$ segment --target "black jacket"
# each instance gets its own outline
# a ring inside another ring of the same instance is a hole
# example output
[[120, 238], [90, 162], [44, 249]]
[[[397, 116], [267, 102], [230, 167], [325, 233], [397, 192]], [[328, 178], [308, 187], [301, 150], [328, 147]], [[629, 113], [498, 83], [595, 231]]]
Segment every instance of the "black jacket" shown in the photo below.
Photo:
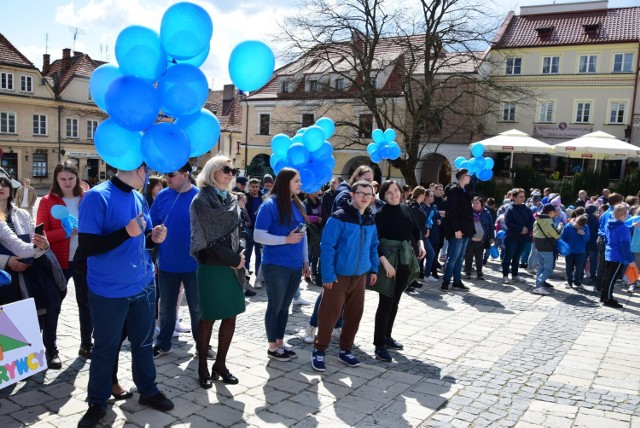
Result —
[[474, 235], [475, 231], [473, 219], [472, 200], [472, 195], [461, 187], [456, 182], [447, 188], [446, 193], [447, 197], [446, 220], [444, 228], [444, 234], [447, 239], [453, 239], [456, 231], [461, 231], [464, 238], [470, 238]]

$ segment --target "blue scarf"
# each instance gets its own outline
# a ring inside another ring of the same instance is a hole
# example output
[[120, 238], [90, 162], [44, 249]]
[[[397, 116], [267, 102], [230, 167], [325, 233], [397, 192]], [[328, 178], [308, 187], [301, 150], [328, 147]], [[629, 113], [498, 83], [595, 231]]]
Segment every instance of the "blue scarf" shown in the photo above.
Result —
[[218, 188], [214, 187], [214, 189], [217, 195], [220, 196], [223, 201], [227, 199], [228, 193], [228, 191], [226, 190], [219, 190]]

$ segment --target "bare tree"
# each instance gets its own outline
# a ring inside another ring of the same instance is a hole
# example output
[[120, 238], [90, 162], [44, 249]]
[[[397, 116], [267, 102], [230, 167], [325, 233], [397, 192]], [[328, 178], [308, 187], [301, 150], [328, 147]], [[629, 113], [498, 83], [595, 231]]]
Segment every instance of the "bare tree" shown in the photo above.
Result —
[[[325, 76], [339, 76], [346, 84], [345, 89], [333, 87], [331, 78], [321, 79], [313, 101], [322, 100], [322, 109], [328, 112], [337, 108], [335, 100], [349, 98], [369, 111], [378, 129], [393, 128], [402, 136], [405, 154], [391, 163], [399, 169], [409, 185], [416, 185], [415, 169], [418, 163], [426, 154], [437, 152], [441, 144], [447, 142], [463, 142], [468, 144], [482, 135], [488, 114], [496, 114], [505, 96], [514, 103], [532, 96], [530, 91], [496, 81], [490, 72], [493, 66], [486, 54], [498, 20], [480, 0], [414, 0], [403, 3], [381, 0], [305, 0], [300, 14], [285, 19], [279, 37], [287, 43], [286, 53], [297, 57], [298, 69], [312, 69]], [[345, 146], [370, 142], [355, 137], [339, 143]], [[356, 128], [361, 125], [347, 120], [336, 124]], [[310, 95], [306, 93], [297, 95], [306, 101]]]

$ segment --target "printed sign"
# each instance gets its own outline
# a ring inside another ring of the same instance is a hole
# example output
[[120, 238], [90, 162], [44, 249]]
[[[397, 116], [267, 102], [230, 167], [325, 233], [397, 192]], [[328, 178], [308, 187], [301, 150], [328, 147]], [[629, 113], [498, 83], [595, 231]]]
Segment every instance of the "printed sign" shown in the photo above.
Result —
[[0, 389], [8, 386], [42, 371], [47, 369], [45, 350], [42, 340], [34, 300], [26, 299], [6, 305], [0, 307]]
[[534, 125], [533, 133], [533, 137], [554, 138], [576, 138], [587, 134], [593, 132], [593, 126], [577, 125], [572, 125], [562, 122], [556, 125], [548, 125], [538, 124]]

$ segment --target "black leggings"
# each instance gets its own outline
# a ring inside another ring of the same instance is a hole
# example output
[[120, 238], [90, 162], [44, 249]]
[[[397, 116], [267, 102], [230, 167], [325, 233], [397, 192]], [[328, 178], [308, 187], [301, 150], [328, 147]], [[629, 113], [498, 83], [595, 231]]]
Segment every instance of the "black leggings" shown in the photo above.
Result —
[[379, 293], [379, 302], [375, 317], [374, 344], [376, 347], [384, 345], [386, 339], [391, 337], [393, 327], [398, 309], [399, 302], [403, 292], [407, 286], [410, 271], [408, 266], [399, 264], [396, 269], [395, 284], [392, 298]]

